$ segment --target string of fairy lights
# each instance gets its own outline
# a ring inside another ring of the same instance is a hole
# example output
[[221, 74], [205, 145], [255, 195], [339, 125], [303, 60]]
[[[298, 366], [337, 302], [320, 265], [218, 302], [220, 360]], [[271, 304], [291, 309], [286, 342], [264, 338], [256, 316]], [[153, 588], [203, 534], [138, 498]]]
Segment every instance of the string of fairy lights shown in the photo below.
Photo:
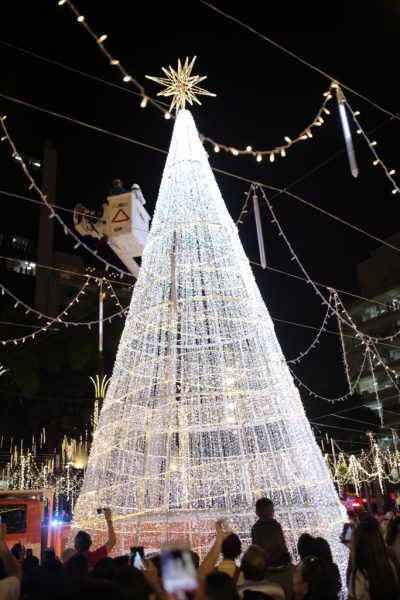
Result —
[[[78, 323], [70, 321], [63, 321], [59, 316], [52, 320], [52, 318], [47, 315], [42, 315], [24, 303], [10, 292], [10, 291], [3, 287], [2, 292], [6, 291], [15, 301], [17, 306], [21, 304], [29, 311], [37, 312], [40, 318], [45, 318], [50, 321], [39, 331], [46, 331], [48, 327], [55, 321], [62, 322], [68, 326], [69, 324], [74, 325], [85, 325], [89, 328], [99, 322], [95, 320], [88, 322], [82, 322]], [[246, 200], [236, 224], [242, 224], [242, 219], [247, 212], [247, 206], [252, 189], [255, 190], [259, 186], [252, 184], [251, 188], [246, 196]], [[4, 119], [0, 119], [5, 135], [2, 139], [3, 141], [6, 139], [10, 142], [10, 146], [13, 152], [13, 156], [17, 152], [14, 143], [5, 127]], [[20, 341], [24, 342], [28, 336], [21, 336], [17, 338], [1, 340], [3, 344], [12, 343], [16, 344]], [[28, 170], [23, 160], [19, 161], [25, 174], [28, 174], [31, 184], [33, 180], [30, 175]], [[107, 318], [109, 323], [116, 316], [122, 316], [125, 310], [120, 304], [121, 311]], [[65, 228], [65, 224], [56, 212], [53, 207], [47, 203], [47, 207], [51, 208], [51, 216], [57, 216]], [[42, 199], [46, 199], [45, 195], [39, 187], [35, 184], [37, 190]], [[74, 302], [79, 301], [79, 298], [75, 298], [71, 302], [71, 306]], [[34, 333], [29, 336], [34, 339], [35, 335]], [[311, 344], [310, 348], [315, 347], [315, 344]], [[62, 317], [65, 313], [65, 310], [61, 315]], [[264, 199], [266, 199], [264, 192]], [[318, 344], [318, 338], [316, 342]], [[92, 252], [90, 248], [88, 249]], [[321, 330], [318, 336], [319, 337]]]
[[[340, 323], [350, 324], [356, 335], [366, 339], [366, 353], [364, 358], [371, 353], [370, 342], [392, 341], [399, 333], [383, 338], [372, 337], [360, 332], [341, 302], [339, 307], [339, 298], [336, 292], [334, 293], [335, 307], [331, 305], [332, 291], [328, 290], [330, 294], [328, 302], [320, 293], [318, 289], [307, 273], [292, 249], [280, 226], [263, 190], [260, 188], [264, 197], [264, 201], [268, 206], [273, 216], [273, 220], [278, 226], [283, 237], [292, 253], [292, 258], [297, 261], [301, 269], [306, 276], [307, 282], [312, 284], [315, 290], [327, 305], [327, 310], [322, 324], [315, 338], [306, 351], [300, 353], [298, 357], [289, 362], [297, 363], [313, 349], [319, 341], [320, 337], [325, 329], [325, 325], [329, 315], [335, 312], [338, 318], [342, 348], [344, 348], [344, 341]], [[55, 322], [69, 325], [85, 325], [89, 328], [101, 321], [97, 320], [78, 323], [71, 321], [64, 321], [61, 317], [66, 316], [68, 308], [78, 301], [88, 282], [85, 282], [84, 286], [61, 314], [54, 318], [41, 314], [30, 307], [15, 296], [6, 288], [2, 285], [2, 293], [7, 292], [15, 301], [15, 309], [20, 304], [25, 308], [27, 313], [31, 310], [43, 318], [51, 319], [39, 331], [16, 338], [1, 340], [2, 345], [23, 342], [28, 338], [34, 339], [36, 334], [47, 330]], [[293, 375], [300, 386], [307, 390], [311, 396], [332, 402], [343, 400], [354, 393], [360, 379], [365, 362], [356, 379], [354, 385], [350, 385], [347, 393], [335, 399], [323, 396], [314, 392], [292, 371]], [[102, 320], [110, 322], [116, 316], [123, 316], [127, 309], [122, 307], [109, 281], [108, 286], [116, 300], [116, 304], [122, 310]], [[379, 365], [383, 366], [389, 375], [397, 377], [397, 373], [383, 362], [375, 348], [373, 357]], [[247, 211], [247, 206], [251, 192], [258, 187], [252, 184], [239, 217], [237, 224], [242, 223], [242, 219]], [[346, 352], [342, 353], [347, 377], [348, 367], [346, 360]], [[340, 317], [339, 308], [345, 314], [346, 318]]]
[[[240, 150], [224, 144], [219, 144], [210, 138], [200, 135], [200, 139], [213, 144], [215, 151], [224, 150], [236, 156], [243, 154], [250, 154], [256, 157], [257, 162], [261, 162], [263, 155], [269, 155], [270, 162], [273, 162], [275, 155], [285, 156], [285, 150], [293, 144], [312, 137], [311, 129], [320, 126], [324, 123], [323, 114], [329, 116], [330, 112], [326, 107], [327, 102], [332, 99], [332, 90], [339, 87], [337, 82], [332, 82], [328, 92], [324, 92], [324, 101], [316, 117], [313, 121], [311, 125], [304, 129], [298, 137], [292, 139], [285, 135], [285, 141], [287, 145], [283, 145], [269, 150], [254, 150], [248, 145], [245, 150]], [[361, 126], [357, 118], [359, 113], [351, 108], [346, 99], [344, 99], [344, 103], [350, 112], [357, 127], [357, 133], [362, 135], [368, 144], [374, 156], [373, 165], [380, 164], [393, 186], [392, 193], [397, 193], [399, 190], [395, 182], [392, 177], [395, 173], [394, 169], [388, 169], [378, 156], [375, 149], [376, 141], [370, 141]], [[54, 210], [50, 210], [50, 218], [57, 216], [64, 227], [65, 232], [72, 235], [78, 241], [74, 247], [76, 249], [81, 245], [105, 263], [106, 271], [111, 266], [120, 272], [121, 276], [128, 273], [106, 262], [94, 252], [73, 233], [58, 216]], [[78, 22], [83, 23], [86, 29], [96, 40], [99, 46], [103, 50], [107, 53], [103, 43], [106, 37], [104, 35], [97, 37], [87, 24], [86, 20], [80, 15], [74, 6], [69, 0], [59, 1], [59, 4], [67, 4], [76, 15]], [[305, 352], [300, 354], [293, 362], [297, 362], [311, 350], [319, 342], [319, 337], [324, 330], [325, 321], [328, 317], [331, 311], [328, 304], [328, 309], [323, 324], [314, 341]], [[24, 172], [30, 179], [30, 189], [35, 188], [47, 206], [51, 208], [46, 201], [46, 196], [38, 187], [30, 176], [28, 168], [22, 160], [20, 162]], [[136, 80], [125, 72], [119, 61], [107, 54], [110, 59], [110, 64], [119, 67], [123, 75], [125, 84], [129, 82], [137, 84]], [[398, 376], [396, 372], [385, 365], [381, 360], [377, 351], [372, 351], [370, 345], [367, 345], [368, 352], [372, 354], [373, 359], [390, 373], [396, 377]], [[1, 122], [5, 135], [2, 140], [8, 139], [10, 143], [13, 157], [19, 156], [13, 143], [4, 125], [4, 117], [1, 117]], [[20, 338], [1, 340], [2, 344], [24, 342], [27, 337], [34, 337], [35, 333], [30, 336], [21, 336]], [[64, 324], [85, 325], [89, 328], [100, 321], [92, 321], [85, 323], [76, 323], [64, 321]], [[121, 311], [107, 318], [108, 322], [115, 316], [122, 316], [126, 310], [120, 305]], [[400, 332], [386, 338], [370, 338], [376, 342], [387, 339], [393, 340]], [[56, 321], [60, 322], [60, 316], [49, 322], [40, 331], [46, 331], [47, 327]], [[142, 102], [142, 107], [144, 108], [146, 96], [144, 88], [138, 84], [143, 95]], [[15, 299], [17, 306], [21, 302], [7, 290], [5, 291]], [[348, 377], [345, 352], [343, 354], [345, 366], [346, 377]], [[237, 222], [242, 223], [241, 218], [246, 212], [246, 205]], [[358, 329], [352, 323], [352, 327], [356, 335], [360, 335]], [[362, 339], [371, 337], [361, 333]], [[42, 314], [40, 318], [51, 318]], [[70, 305], [79, 300], [74, 299]], [[22, 304], [28, 309], [28, 305]], [[339, 321], [339, 327], [341, 327], [341, 321]], [[340, 334], [341, 340], [343, 340], [342, 334]], [[61, 316], [65, 314], [61, 312]], [[346, 317], [351, 318], [347, 314]], [[2, 291], [4, 293], [4, 287]]]
[[[353, 176], [357, 177], [358, 171], [353, 150], [351, 155], [350, 147], [352, 149], [351, 135], [346, 116], [344, 106], [348, 109], [357, 127], [357, 133], [362, 135], [374, 155], [373, 166], [380, 165], [392, 185], [392, 194], [398, 194], [400, 190], [393, 177], [395, 170], [387, 168], [375, 150], [376, 140], [371, 141], [361, 126], [357, 117], [361, 112], [354, 111], [346, 99], [338, 82], [332, 80], [328, 90], [323, 93], [323, 102], [314, 119], [295, 136], [285, 135], [283, 143], [269, 149], [254, 149], [249, 143], [242, 148], [219, 142], [208, 136], [200, 134], [200, 142], [210, 144], [216, 153], [223, 151], [234, 156], [251, 156], [255, 158], [257, 163], [261, 163], [267, 157], [269, 163], [274, 163], [276, 157], [285, 157], [288, 149], [299, 142], [313, 138], [313, 130], [326, 123], [324, 117], [329, 116], [331, 112], [326, 105], [333, 97], [333, 90], [336, 94], [343, 130]], [[171, 115], [171, 107], [168, 111], [159, 103], [151, 98], [146, 92], [142, 84], [125, 69], [120, 60], [112, 56], [105, 46], [105, 42], [109, 36], [105, 34], [97, 35], [89, 25], [85, 16], [80, 13], [71, 0], [58, 0], [58, 6], [68, 6], [76, 18], [77, 22], [81, 24], [87, 32], [95, 41], [98, 48], [105, 55], [111, 67], [116, 67], [120, 72], [124, 83], [134, 85], [141, 95], [140, 107], [145, 108], [148, 103], [154, 106], [163, 113], [165, 118], [169, 119]]]
[[[295, 255], [274, 214], [262, 187], [253, 184], [246, 196], [245, 202], [237, 221], [237, 225], [243, 222], [244, 215], [248, 212], [247, 207], [251, 192], [259, 188], [263, 195], [265, 203], [267, 204], [273, 216], [273, 222], [276, 222], [280, 230], [279, 232], [285, 240], [292, 254], [292, 258], [297, 261], [301, 269], [306, 276], [307, 282], [312, 283], [314, 289], [320, 296], [327, 305], [327, 311], [322, 325], [318, 332], [316, 337], [307, 350], [303, 352], [293, 361], [298, 362], [307, 355], [310, 350], [314, 348], [319, 341], [320, 336], [324, 330], [326, 320], [331, 312], [335, 312], [339, 315], [338, 308], [332, 309], [330, 300], [327, 302], [324, 296], [320, 294], [318, 288], [310, 278], [301, 264], [297, 256]], [[90, 329], [92, 325], [99, 323], [99, 320], [77, 323], [70, 321], [64, 321], [60, 318], [66, 315], [67, 309], [75, 303], [79, 301], [79, 295], [85, 291], [83, 290], [72, 300], [67, 308], [59, 315], [55, 318], [40, 314], [19, 299], [3, 286], [2, 293], [7, 292], [15, 301], [15, 308], [20, 304], [25, 307], [27, 312], [31, 310], [39, 315], [39, 318], [44, 318], [49, 319], [44, 327], [34, 333], [16, 338], [1, 340], [4, 345], [11, 343], [17, 344], [21, 341], [24, 343], [27, 338], [35, 339], [35, 335], [41, 331], [45, 331], [55, 322], [62, 323], [67, 326], [76, 324], [85, 325]], [[346, 316], [345, 324], [350, 324], [356, 335], [367, 338], [368, 343], [381, 341], [390, 339], [392, 341], [395, 336], [399, 333], [383, 338], [371, 337], [361, 333], [356, 326], [341, 302], [341, 310]], [[311, 396], [330, 401], [335, 401], [342, 400], [350, 395], [354, 393], [355, 386], [349, 386], [349, 390], [346, 394], [335, 399], [330, 399], [315, 393], [311, 391], [309, 387], [299, 380], [296, 374], [292, 373], [301, 387], [305, 388]], [[373, 355], [375, 360], [391, 373], [397, 377], [397, 373], [385, 365], [376, 351]], [[123, 316], [127, 309], [122, 307], [117, 299], [117, 304], [122, 310], [104, 319], [110, 321], [116, 316]], [[6, 131], [11, 147], [15, 150], [15, 146], [7, 131]], [[343, 358], [345, 365], [346, 374], [348, 373], [345, 352], [343, 352]], [[344, 344], [342, 332], [340, 332], [342, 346], [344, 349]], [[334, 296], [336, 304], [339, 301], [336, 292]], [[356, 380], [358, 384], [361, 373], [361, 371]], [[342, 317], [339, 321], [339, 328], [341, 328]], [[116, 297], [113, 289], [111, 294]], [[44, 195], [40, 189], [40, 195]], [[2, 121], [3, 129], [5, 123]], [[370, 353], [370, 348], [368, 344], [368, 350]]]
[[[300, 133], [293, 136], [285, 135], [282, 143], [272, 148], [266, 149], [253, 149], [251, 145], [247, 145], [243, 148], [236, 147], [219, 142], [208, 136], [200, 134], [200, 140], [204, 143], [208, 143], [216, 153], [223, 151], [234, 156], [240, 156], [245, 155], [254, 157], [257, 163], [261, 163], [265, 157], [270, 163], [274, 163], [276, 157], [285, 157], [288, 149], [300, 142], [313, 139], [313, 130], [323, 125], [325, 121], [324, 117], [331, 114], [330, 110], [327, 107], [328, 102], [332, 99], [332, 95], [328, 89], [323, 95], [323, 101], [321, 106], [312, 121], [301, 129]], [[118, 69], [124, 83], [132, 85], [138, 90], [141, 96], [140, 107], [144, 108], [149, 104], [153, 106], [163, 113], [165, 119], [171, 119], [171, 109], [167, 109], [148, 94], [142, 84], [131, 74], [127, 71], [120, 60], [112, 55], [105, 47], [105, 42], [108, 37], [106, 34], [97, 35], [88, 23], [84, 15], [82, 15], [70, 0], [58, 0], [58, 6], [67, 6], [72, 12], [76, 18], [76, 20], [87, 32], [94, 41], [99, 49], [106, 58], [110, 66]]]
[[[24, 448], [23, 441], [16, 445], [12, 437], [10, 441], [10, 450], [1, 456], [3, 465], [0, 469], [0, 488], [5, 490], [54, 489], [54, 508], [53, 517], [59, 516], [64, 508], [68, 507], [68, 513], [73, 512], [76, 500], [82, 486], [84, 470], [86, 466], [88, 451], [88, 445], [87, 436], [78, 440], [66, 438], [65, 434], [60, 446], [51, 453], [45, 453], [46, 439], [46, 431], [43, 427], [38, 441], [33, 435], [30, 447]], [[2, 435], [0, 448], [4, 447], [5, 441]]]
[[97, 250], [93, 250], [86, 244], [82, 240], [63, 220], [60, 215], [56, 212], [47, 198], [47, 196], [36, 182], [32, 176], [27, 165], [22, 156], [17, 150], [16, 146], [9, 133], [5, 123], [6, 119], [6, 115], [0, 115], [0, 124], [4, 134], [0, 139], [1, 142], [8, 141], [11, 149], [11, 154], [12, 158], [19, 157], [18, 163], [29, 182], [29, 191], [33, 188], [49, 211], [49, 219], [56, 219], [63, 228], [65, 235], [71, 236], [76, 243], [73, 247], [76, 250], [81, 246], [104, 265], [106, 272], [110, 267], [119, 273], [121, 278], [125, 276], [132, 277], [132, 274], [112, 264], [103, 258], [98, 254]]
[[372, 431], [368, 433], [370, 448], [368, 452], [362, 450], [357, 455], [348, 453], [342, 450], [337, 442], [331, 437], [332, 447], [332, 454], [325, 453], [325, 459], [327, 464], [331, 472], [333, 480], [338, 484], [339, 489], [349, 485], [354, 486], [357, 494], [362, 494], [362, 484], [367, 483], [378, 482], [383, 494], [385, 491], [385, 482], [391, 483], [397, 486], [400, 482], [400, 453], [398, 447], [398, 441], [396, 432], [392, 429], [393, 445], [393, 449], [390, 449], [388, 445], [382, 447], [378, 444]]
[[[80, 441], [67, 439], [65, 435], [60, 449], [48, 455], [41, 451], [45, 442], [45, 429], [42, 430], [39, 443], [32, 436], [32, 447], [24, 449], [22, 443], [14, 446], [12, 439], [10, 451], [1, 458], [8, 460], [0, 470], [0, 489], [55, 489], [55, 517], [61, 513], [64, 499], [68, 502], [72, 512], [82, 485], [88, 450], [88, 443], [81, 438]], [[379, 446], [373, 433], [368, 433], [370, 449], [368, 451], [362, 450], [356, 454], [344, 451], [334, 437], [329, 438], [332, 451], [323, 455], [334, 480], [342, 492], [344, 487], [353, 486], [359, 496], [363, 491], [362, 484], [377, 481], [383, 494], [386, 482], [396, 485], [400, 484], [400, 454], [396, 431], [392, 430], [393, 443], [391, 448], [388, 444]]]
[[115, 304], [120, 310], [102, 319], [96, 319], [89, 321], [84, 321], [66, 320], [61, 317], [68, 316], [68, 312], [75, 304], [79, 303], [80, 297], [85, 294], [90, 281], [88, 278], [75, 296], [63, 310], [55, 317], [50, 316], [40, 312], [17, 297], [3, 285], [0, 285], [0, 294], [9, 296], [15, 302], [14, 309], [20, 307], [24, 309], [27, 316], [30, 312], [40, 319], [46, 319], [46, 324], [42, 327], [37, 329], [32, 333], [14, 338], [4, 339], [0, 339], [0, 343], [5, 346], [12, 343], [16, 345], [21, 342], [24, 343], [30, 339], [34, 340], [37, 335], [50, 329], [55, 325], [72, 326], [85, 326], [90, 330], [92, 326], [98, 325], [100, 323], [111, 323], [115, 317], [121, 317], [126, 314], [128, 307], [123, 307], [120, 302], [110, 281], [103, 278], [96, 278], [97, 284], [103, 283], [107, 289], [111, 291], [111, 297], [115, 299]]

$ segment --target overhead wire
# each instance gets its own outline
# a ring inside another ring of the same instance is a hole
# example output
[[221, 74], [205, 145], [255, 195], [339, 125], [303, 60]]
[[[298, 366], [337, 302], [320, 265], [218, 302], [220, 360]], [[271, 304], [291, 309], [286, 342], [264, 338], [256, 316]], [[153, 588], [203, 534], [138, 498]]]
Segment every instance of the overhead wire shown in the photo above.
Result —
[[[0, 44], [1, 44], [25, 54], [41, 60], [48, 63], [88, 78], [95, 81], [109, 86], [136, 96], [141, 97], [142, 94], [131, 89], [126, 87], [121, 86], [93, 75], [48, 58], [33, 52], [17, 46], [3, 40], [0, 40]], [[168, 104], [161, 101], [162, 100], [156, 100], [160, 104], [164, 104], [168, 108]]]
[[367, 102], [378, 110], [396, 119], [400, 120], [400, 116], [399, 113], [394, 113], [384, 108], [364, 95], [348, 86], [333, 76], [312, 64], [273, 40], [269, 37], [261, 33], [234, 16], [229, 14], [210, 3], [205, 0], [199, 0], [199, 2], [249, 31], [288, 55], [301, 63], [305, 66], [318, 73], [330, 81], [339, 83], [342, 88], [343, 88]]
[[[117, 280], [108, 280], [102, 275], [92, 275], [85, 273], [64, 269], [59, 268], [35, 262], [36, 267], [67, 274], [94, 280], [105, 279], [107, 282], [112, 281], [113, 284], [117, 284], [125, 287], [129, 287], [134, 288], [133, 284], [130, 284], [126, 282], [122, 282]], [[20, 262], [21, 260], [20, 258], [16, 258], [5, 256], [0, 255], [0, 259], [15, 262]]]
[[[380, 243], [400, 253], [400, 249], [394, 246], [388, 242], [343, 219], [305, 199], [289, 191], [289, 185], [282, 189], [264, 183], [256, 180], [247, 178], [225, 170], [213, 167], [213, 171], [217, 172], [226, 176], [249, 183], [253, 183], [263, 188], [272, 190], [278, 192], [276, 196], [283, 193], [335, 220]], [[144, 143], [137, 140], [120, 135], [67, 116], [63, 115], [6, 95], [0, 93], [0, 97], [48, 114], [88, 128], [95, 131], [138, 145], [147, 149], [154, 150], [160, 153], [167, 154], [167, 151], [161, 149], [155, 146]]]
[[[374, 240], [381, 244], [386, 246], [400, 253], [400, 248], [399, 248], [380, 238], [349, 222], [289, 191], [288, 189], [292, 184], [282, 189], [257, 181], [236, 174], [225, 170], [220, 169], [213, 167], [214, 171], [237, 180], [243, 181], [247, 183], [253, 183], [261, 187], [275, 191], [277, 194], [272, 197], [271, 200], [281, 194], [285, 194], [339, 222]], [[107, 134], [129, 142], [135, 144], [166, 154], [167, 152], [159, 148], [138, 141], [131, 138], [110, 132], [60, 114], [13, 98], [2, 94], [0, 96], [12, 101], [15, 101], [34, 109], [45, 112], [49, 114], [75, 123]], [[254, 262], [252, 263], [258, 265], [259, 263]], [[360, 295], [359, 299], [363, 299]], [[308, 175], [307, 173], [303, 178]]]

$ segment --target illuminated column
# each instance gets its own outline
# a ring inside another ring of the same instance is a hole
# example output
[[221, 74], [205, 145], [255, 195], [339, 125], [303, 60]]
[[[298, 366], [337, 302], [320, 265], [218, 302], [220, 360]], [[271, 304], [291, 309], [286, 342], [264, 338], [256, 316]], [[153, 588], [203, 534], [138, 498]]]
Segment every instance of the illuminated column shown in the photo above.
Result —
[[99, 413], [103, 400], [104, 400], [107, 388], [111, 379], [104, 375], [103, 362], [103, 327], [104, 315], [103, 306], [105, 295], [103, 288], [102, 281], [99, 282], [99, 331], [98, 354], [98, 368], [99, 372], [94, 380], [90, 375], [90, 379], [93, 384], [95, 392], [95, 397], [92, 420], [92, 434], [93, 436], [98, 424]]
[[121, 339], [112, 376], [96, 430], [82, 490], [77, 503], [71, 537], [79, 529], [90, 530], [95, 546], [106, 538], [106, 525], [95, 509], [100, 506], [112, 507], [117, 535], [117, 554], [125, 553], [133, 544], [158, 549], [165, 539], [185, 539], [202, 555], [214, 534], [214, 520], [225, 516], [245, 543], [249, 542], [251, 527], [255, 520], [254, 505], [258, 497], [267, 496], [274, 500], [277, 518], [282, 524], [293, 555], [299, 535], [305, 531], [328, 538], [336, 560], [345, 571], [349, 553], [339, 541], [345, 513], [310, 426], [277, 339], [272, 322], [239, 239], [237, 229], [228, 212], [212, 172], [190, 112], [181, 109], [177, 116], [151, 228]]

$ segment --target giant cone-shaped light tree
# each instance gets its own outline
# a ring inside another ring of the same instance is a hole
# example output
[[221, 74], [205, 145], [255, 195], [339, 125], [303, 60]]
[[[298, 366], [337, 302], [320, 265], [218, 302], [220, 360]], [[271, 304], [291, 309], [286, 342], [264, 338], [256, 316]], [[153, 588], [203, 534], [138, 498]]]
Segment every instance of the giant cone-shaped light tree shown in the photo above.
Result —
[[186, 540], [202, 554], [213, 536], [215, 519], [225, 517], [244, 542], [249, 541], [251, 525], [255, 522], [254, 504], [259, 496], [271, 497], [293, 554], [299, 534], [305, 531], [328, 538], [337, 562], [344, 566], [348, 559], [339, 540], [344, 513], [281, 350], [268, 310], [261, 296], [245, 254], [210, 167], [190, 112], [180, 109], [177, 116], [151, 228], [109, 386], [93, 442], [82, 491], [77, 502], [71, 536], [80, 528], [91, 532], [95, 546], [106, 538], [106, 524], [95, 508], [111, 506], [117, 535], [117, 554], [121, 554], [134, 544], [157, 549], [164, 540]]

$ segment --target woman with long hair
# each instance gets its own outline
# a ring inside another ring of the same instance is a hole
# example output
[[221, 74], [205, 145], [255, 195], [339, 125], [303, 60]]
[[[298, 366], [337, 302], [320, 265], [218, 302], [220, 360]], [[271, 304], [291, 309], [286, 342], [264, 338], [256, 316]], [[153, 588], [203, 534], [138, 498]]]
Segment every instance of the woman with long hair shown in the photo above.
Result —
[[355, 528], [353, 539], [353, 569], [349, 584], [349, 600], [399, 600], [400, 594], [400, 588], [394, 564], [389, 558], [387, 549], [378, 527], [369, 522], [362, 522]]
[[389, 521], [387, 530], [386, 535], [386, 543], [393, 551], [400, 566], [400, 516], [394, 518]]
[[334, 573], [330, 564], [323, 559], [313, 556], [304, 557], [297, 567], [293, 575], [293, 589], [295, 596], [295, 600], [337, 600], [338, 596], [337, 584]]

